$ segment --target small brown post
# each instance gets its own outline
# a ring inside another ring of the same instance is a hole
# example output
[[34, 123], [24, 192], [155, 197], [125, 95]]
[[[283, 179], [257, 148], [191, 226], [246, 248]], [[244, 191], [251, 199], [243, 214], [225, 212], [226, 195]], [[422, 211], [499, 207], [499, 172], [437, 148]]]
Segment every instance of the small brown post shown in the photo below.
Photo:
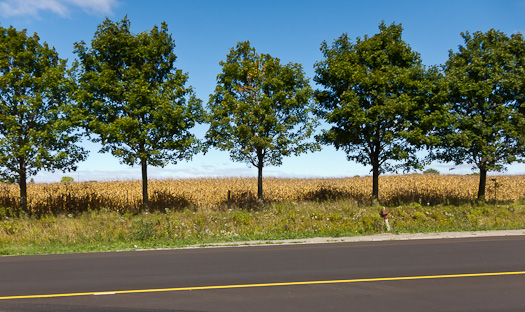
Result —
[[230, 203], [231, 197], [231, 192], [232, 191], [228, 190], [227, 199], [227, 203], [228, 209], [231, 209], [231, 201]]

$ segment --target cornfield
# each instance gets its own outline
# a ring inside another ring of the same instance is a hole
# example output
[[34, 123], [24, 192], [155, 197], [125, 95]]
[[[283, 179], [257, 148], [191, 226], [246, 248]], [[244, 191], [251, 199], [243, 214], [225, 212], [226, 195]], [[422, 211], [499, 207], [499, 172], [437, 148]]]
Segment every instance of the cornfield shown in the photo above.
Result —
[[[111, 182], [86, 182], [65, 184], [57, 183], [28, 183], [28, 209], [32, 214], [65, 213], [76, 213], [103, 208], [121, 212], [138, 212], [141, 206], [142, 194], [141, 181], [115, 181]], [[239, 207], [248, 207], [256, 202], [257, 182], [256, 178], [205, 178], [201, 179], [167, 180], [150, 180], [149, 186], [150, 210], [197, 208], [219, 209], [232, 205]], [[407, 175], [382, 176], [379, 180], [379, 200], [384, 205], [394, 205], [413, 202], [428, 204], [453, 203], [475, 200], [477, 196], [479, 176], [471, 175], [428, 175], [413, 174]], [[367, 204], [371, 202], [372, 177], [355, 177], [351, 178], [305, 179], [265, 178], [264, 183], [265, 200], [271, 202], [298, 201], [323, 201], [333, 199], [348, 199], [360, 204]], [[525, 198], [525, 175], [518, 176], [489, 176], [487, 180], [486, 199], [490, 201], [515, 201]], [[19, 203], [19, 192], [18, 185], [10, 184], [0, 184], [0, 208], [15, 210]], [[228, 202], [228, 191], [232, 194]]]

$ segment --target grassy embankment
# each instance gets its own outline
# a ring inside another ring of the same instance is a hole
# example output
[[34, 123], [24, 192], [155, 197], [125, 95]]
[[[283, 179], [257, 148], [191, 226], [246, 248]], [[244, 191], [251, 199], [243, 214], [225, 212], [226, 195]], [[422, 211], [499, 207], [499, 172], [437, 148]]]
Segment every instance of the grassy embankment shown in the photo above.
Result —
[[[265, 185], [268, 202], [261, 207], [255, 202], [256, 186], [255, 179], [210, 179], [155, 181], [151, 184], [153, 209], [148, 212], [140, 212], [140, 181], [62, 184], [36, 184], [29, 186], [31, 216], [17, 216], [13, 207], [16, 203], [16, 185], [4, 185], [0, 199], [0, 255], [83, 252], [160, 247], [177, 247], [200, 243], [205, 243], [327, 236], [334, 237], [370, 234], [387, 232], [379, 213], [380, 208], [369, 205], [371, 178], [366, 177], [341, 179], [267, 179]], [[525, 176], [496, 176], [488, 186], [488, 203], [478, 203], [474, 201], [477, 185], [475, 176], [435, 176], [409, 175], [381, 177], [380, 182], [381, 202], [390, 209], [389, 218], [393, 233], [511, 229], [525, 228]], [[229, 206], [226, 199], [228, 189], [232, 194]]]

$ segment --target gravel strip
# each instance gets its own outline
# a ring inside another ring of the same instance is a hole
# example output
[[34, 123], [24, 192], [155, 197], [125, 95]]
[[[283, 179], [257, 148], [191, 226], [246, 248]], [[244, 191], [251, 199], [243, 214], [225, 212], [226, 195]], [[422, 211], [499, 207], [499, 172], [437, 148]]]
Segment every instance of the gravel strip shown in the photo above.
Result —
[[[331, 243], [352, 242], [370, 242], [383, 241], [406, 240], [439, 239], [462, 238], [496, 237], [511, 236], [525, 236], [525, 229], [519, 230], [508, 230], [486, 231], [452, 232], [428, 233], [404, 234], [394, 234], [388, 233], [364, 236], [344, 237], [325, 237], [301, 239], [273, 240], [246, 241], [238, 242], [203, 244], [185, 247], [181, 249], [210, 248], [233, 247], [261, 246], [280, 245], [313, 244]], [[174, 248], [160, 248], [158, 249], [138, 249], [135, 251], [169, 250]]]

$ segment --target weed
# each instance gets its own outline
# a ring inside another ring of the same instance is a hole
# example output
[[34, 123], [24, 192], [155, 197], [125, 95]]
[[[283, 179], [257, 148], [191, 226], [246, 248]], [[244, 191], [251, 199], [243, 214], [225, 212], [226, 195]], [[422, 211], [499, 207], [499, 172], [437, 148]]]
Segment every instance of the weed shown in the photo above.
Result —
[[[384, 221], [380, 216], [376, 207], [363, 205], [353, 199], [343, 198], [338, 200], [316, 201], [298, 199], [277, 201], [251, 210], [234, 206], [229, 209], [217, 209], [213, 206], [190, 206], [159, 209], [148, 212], [116, 211], [110, 208], [89, 209], [81, 213], [45, 214], [37, 216], [15, 216], [10, 208], [1, 210], [3, 218], [0, 222], [0, 254], [30, 254], [119, 250], [131, 248], [136, 244], [139, 248], [162, 247], [175, 247], [198, 243], [223, 242], [241, 240], [264, 240], [280, 238], [298, 238], [320, 236], [336, 237], [363, 234], [382, 233], [386, 231]], [[483, 229], [525, 228], [525, 204], [522, 200], [503, 204], [481, 204], [469, 202], [451, 205], [441, 204], [433, 205], [423, 201], [424, 205], [409, 203], [389, 208], [389, 219], [393, 232], [465, 231]]]
[[133, 222], [133, 231], [132, 236], [133, 240], [143, 241], [153, 239], [155, 236], [155, 232], [154, 221], [148, 218], [149, 219], [135, 219]]

